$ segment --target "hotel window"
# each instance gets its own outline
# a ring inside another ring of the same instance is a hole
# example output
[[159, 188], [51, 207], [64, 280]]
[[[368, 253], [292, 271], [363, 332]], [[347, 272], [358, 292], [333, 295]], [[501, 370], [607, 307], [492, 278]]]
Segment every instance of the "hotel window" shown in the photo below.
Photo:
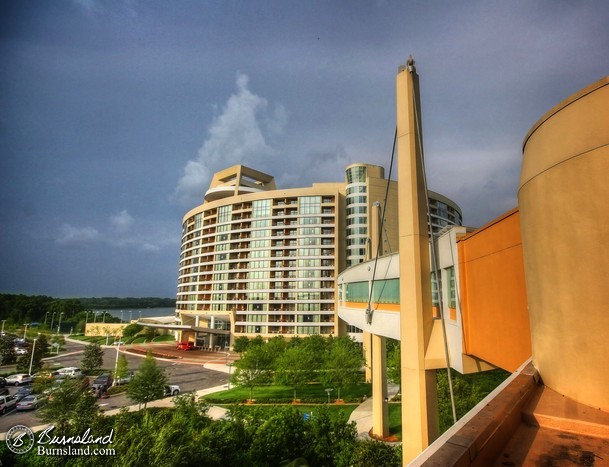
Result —
[[438, 282], [436, 278], [435, 272], [431, 272], [431, 292], [432, 306], [437, 307], [440, 305], [439, 295], [439, 291]]
[[454, 266], [449, 268], [447, 268], [447, 275], [449, 287], [449, 308], [456, 308], [456, 286]]
[[218, 208], [218, 223], [225, 223], [230, 221], [231, 219], [231, 210], [232, 206], [228, 205], [229, 206], [222, 206]]
[[270, 216], [270, 212], [271, 206], [270, 200], [261, 200], [253, 201], [252, 206], [252, 217], [258, 218], [261, 217], [266, 217]]
[[369, 285], [368, 280], [364, 282], [358, 282], [348, 283], [346, 287], [346, 301], [351, 302], [365, 303], [368, 302], [369, 294]]
[[199, 213], [195, 215], [195, 229], [200, 229], [202, 226], [202, 215], [203, 214]]
[[317, 214], [321, 213], [321, 196], [301, 196], [300, 199], [300, 206], [299, 208], [300, 214]]

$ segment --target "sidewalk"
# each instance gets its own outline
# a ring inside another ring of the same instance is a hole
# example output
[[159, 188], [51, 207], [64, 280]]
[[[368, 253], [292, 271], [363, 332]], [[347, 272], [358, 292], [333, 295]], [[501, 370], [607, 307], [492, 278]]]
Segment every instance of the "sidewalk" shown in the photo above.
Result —
[[[359, 438], [370, 439], [369, 433], [372, 428], [372, 396], [358, 406], [352, 413], [348, 421], [356, 423], [356, 429]], [[400, 386], [388, 383], [388, 398], [390, 399], [396, 395], [399, 391], [399, 387]]]

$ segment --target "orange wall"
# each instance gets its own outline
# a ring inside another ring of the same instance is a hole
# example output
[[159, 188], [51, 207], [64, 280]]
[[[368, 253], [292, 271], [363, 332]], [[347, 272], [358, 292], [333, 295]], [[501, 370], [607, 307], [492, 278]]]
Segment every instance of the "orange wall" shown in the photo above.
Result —
[[465, 354], [471, 355], [512, 372], [531, 356], [530, 328], [526, 294], [519, 212], [517, 208], [458, 240], [459, 258], [461, 307], [463, 318]]

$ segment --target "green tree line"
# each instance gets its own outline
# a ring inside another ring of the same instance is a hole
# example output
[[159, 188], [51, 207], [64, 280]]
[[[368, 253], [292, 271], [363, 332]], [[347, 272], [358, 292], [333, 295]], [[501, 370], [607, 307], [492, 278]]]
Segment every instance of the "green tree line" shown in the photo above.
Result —
[[[175, 299], [150, 297], [136, 298], [119, 298], [115, 297], [93, 298], [74, 298], [60, 299], [42, 295], [36, 296], [9, 294], [0, 294], [0, 319], [5, 321], [5, 330], [28, 323], [37, 323], [50, 326], [51, 322], [57, 327], [60, 314], [62, 318], [62, 329], [68, 330], [82, 320], [86, 320], [86, 310], [115, 309], [140, 309], [158, 307], [175, 307]], [[106, 321], [113, 322], [109, 316]]]
[[293, 406], [278, 407], [275, 411], [245, 410], [240, 406], [235, 406], [224, 420], [213, 421], [207, 414], [209, 406], [189, 393], [174, 398], [174, 409], [151, 408], [131, 413], [124, 409], [117, 416], [107, 417], [102, 415], [94, 397], [74, 380], [68, 380], [53, 396], [52, 401], [41, 410], [43, 419], [56, 425], [52, 435], [60, 437], [80, 436], [87, 430], [97, 438], [112, 434], [112, 444], [91, 444], [91, 448], [115, 449], [115, 456], [90, 456], [86, 457], [40, 456], [35, 448], [25, 454], [13, 454], [4, 443], [0, 443], [0, 460], [3, 465], [28, 466], [145, 466], [165, 467], [182, 466], [277, 466], [281, 465], [304, 466], [401, 466], [401, 450], [376, 441], [363, 441], [358, 439], [354, 423], [348, 423], [348, 416], [342, 412], [333, 415], [323, 406], [306, 418]]
[[341, 389], [350, 384], [356, 383], [361, 380], [364, 361], [362, 350], [358, 344], [347, 336], [326, 338], [319, 335], [313, 335], [305, 338], [294, 338], [287, 340], [281, 336], [275, 337], [266, 342], [259, 336], [253, 339], [241, 336], [235, 340], [234, 349], [242, 355], [235, 363], [236, 370], [231, 379], [232, 383], [249, 388], [251, 400], [256, 386], [273, 383], [293, 387], [294, 399], [297, 399], [298, 390], [311, 382], [319, 382], [337, 389], [337, 395], [340, 400]]

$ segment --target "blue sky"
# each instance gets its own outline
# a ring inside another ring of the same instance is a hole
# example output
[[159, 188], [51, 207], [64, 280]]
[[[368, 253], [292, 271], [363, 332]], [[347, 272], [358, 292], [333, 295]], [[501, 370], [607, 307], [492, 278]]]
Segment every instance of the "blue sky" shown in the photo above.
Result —
[[200, 202], [213, 172], [239, 162], [274, 175], [280, 187], [308, 186], [315, 181], [343, 181], [345, 166], [356, 161], [389, 166], [395, 121], [395, 73], [412, 53], [421, 81], [426, 161], [430, 188], [454, 199], [462, 208], [466, 225], [479, 226], [515, 206], [523, 138], [534, 122], [558, 102], [609, 73], [609, 4], [605, 1], [333, 1], [245, 1], [77, 0], [33, 1], [12, 0], [0, 2], [0, 175], [0, 210], [0, 292], [73, 296], [175, 296], [182, 216]]

